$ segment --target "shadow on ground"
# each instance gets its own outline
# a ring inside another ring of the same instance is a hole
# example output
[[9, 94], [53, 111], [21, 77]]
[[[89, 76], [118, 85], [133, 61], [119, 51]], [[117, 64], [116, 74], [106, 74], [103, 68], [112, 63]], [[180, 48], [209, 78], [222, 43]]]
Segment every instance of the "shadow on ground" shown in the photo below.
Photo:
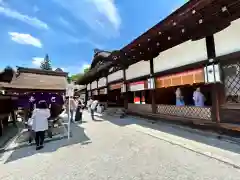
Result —
[[3, 136], [0, 137], [0, 148], [3, 148], [9, 140], [13, 138], [15, 136], [16, 136], [19, 131], [19, 128], [18, 127], [13, 125], [14, 124], [10, 124], [5, 130]]
[[41, 150], [37, 151], [35, 150], [35, 146], [29, 146], [27, 147], [14, 150], [13, 151], [10, 157], [5, 162], [5, 164], [10, 162], [15, 161], [19, 159], [29, 157], [39, 153], [49, 153], [54, 152], [61, 148], [69, 146], [76, 144], [86, 145], [90, 143], [91, 143], [91, 141], [89, 137], [85, 134], [85, 129], [78, 124], [72, 124], [71, 126], [72, 136], [69, 140], [67, 139], [63, 139], [55, 141], [53, 141], [50, 143], [46, 143], [44, 148]]
[[184, 138], [190, 140], [205, 144], [210, 146], [222, 149], [236, 153], [240, 154], [240, 147], [238, 143], [230, 143], [229, 141], [225, 141], [221, 139], [218, 139], [218, 136], [216, 136], [210, 135], [210, 132], [201, 131], [197, 131], [192, 129], [188, 127], [177, 125], [160, 122], [155, 122], [151, 120], [136, 117], [132, 116], [127, 116], [124, 118], [106, 116], [101, 117], [116, 125], [121, 126], [126, 126], [135, 124], [136, 125], [147, 128], [155, 130], [172, 135]]

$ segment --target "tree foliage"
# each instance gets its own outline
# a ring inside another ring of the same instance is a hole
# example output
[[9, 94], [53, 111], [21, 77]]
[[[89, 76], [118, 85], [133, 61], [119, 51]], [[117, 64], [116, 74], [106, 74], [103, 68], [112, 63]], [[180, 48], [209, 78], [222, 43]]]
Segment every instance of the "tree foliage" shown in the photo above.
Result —
[[48, 54], [47, 53], [43, 61], [44, 62], [41, 62], [40, 68], [44, 70], [52, 70], [51, 61], [49, 58]]
[[84, 75], [85, 74], [90, 70], [90, 67], [86, 67], [83, 71]]
[[81, 73], [75, 74], [70, 77], [71, 81], [76, 81], [82, 77], [83, 77], [83, 75], [87, 73], [90, 69], [91, 68], [87, 67], [83, 70], [83, 73]]
[[70, 77], [71, 81], [76, 81], [83, 76], [83, 73], [78, 73], [80, 74], [75, 74]]

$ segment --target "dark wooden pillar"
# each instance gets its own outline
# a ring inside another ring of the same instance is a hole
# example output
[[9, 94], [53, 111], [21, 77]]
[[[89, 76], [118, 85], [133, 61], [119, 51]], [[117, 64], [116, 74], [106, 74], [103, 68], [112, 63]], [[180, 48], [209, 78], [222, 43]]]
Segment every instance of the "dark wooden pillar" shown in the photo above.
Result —
[[[212, 107], [212, 114], [211, 112], [212, 117], [212, 121], [217, 122], [219, 123], [220, 121], [220, 101], [219, 103], [221, 92], [220, 85], [219, 83], [215, 83], [211, 85], [211, 89]], [[214, 37], [213, 35], [206, 37], [206, 43], [208, 59], [210, 60], [211, 59], [214, 61], [210, 62], [209, 63], [215, 64], [213, 63], [217, 63], [216, 58], [215, 46]]]
[[154, 82], [154, 87], [155, 88], [151, 89], [151, 95], [152, 109], [152, 113], [156, 113], [157, 109], [156, 102], [156, 97], [155, 82], [155, 77], [153, 76], [154, 72], [154, 66], [153, 59], [151, 59], [150, 62], [150, 78], [153, 78], [154, 80], [153, 84]]
[[92, 90], [92, 83], [90, 83], [90, 97], [94, 96], [93, 95]]
[[86, 84], [85, 95], [85, 102], [86, 104], [89, 98], [87, 87], [87, 86]]
[[128, 89], [126, 79], [126, 68], [124, 68], [123, 71], [123, 83], [125, 87], [125, 90], [127, 90], [123, 93], [124, 97], [124, 108], [127, 109], [128, 109]]
[[106, 106], [108, 107], [109, 102], [108, 98], [109, 90], [108, 79], [108, 75], [106, 74], [105, 78], [106, 76], [106, 86], [107, 90], [106, 101]]
[[97, 100], [100, 101], [99, 93], [98, 84], [99, 79], [96, 79], [97, 85], [96, 89], [97, 87], [96, 91], [97, 89]]

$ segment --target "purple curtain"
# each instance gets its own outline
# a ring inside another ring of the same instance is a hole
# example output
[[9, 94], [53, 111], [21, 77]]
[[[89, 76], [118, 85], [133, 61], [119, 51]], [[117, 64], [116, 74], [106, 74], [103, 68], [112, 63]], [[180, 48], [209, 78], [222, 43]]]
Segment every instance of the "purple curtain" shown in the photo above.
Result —
[[48, 104], [55, 103], [61, 105], [63, 105], [63, 98], [61, 94], [51, 93], [40, 93], [36, 92], [38, 93], [27, 93], [29, 94], [19, 96], [19, 98], [17, 102], [17, 106], [20, 107], [25, 108], [29, 108], [31, 102], [32, 103], [37, 103], [41, 100], [45, 100]]

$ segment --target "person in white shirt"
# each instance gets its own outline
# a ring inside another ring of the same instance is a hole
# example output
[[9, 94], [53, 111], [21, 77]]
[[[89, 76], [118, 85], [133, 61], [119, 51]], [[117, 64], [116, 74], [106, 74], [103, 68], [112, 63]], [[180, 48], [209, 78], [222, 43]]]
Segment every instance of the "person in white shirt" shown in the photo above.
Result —
[[93, 101], [94, 100], [90, 97], [88, 101], [87, 102], [87, 107], [89, 112], [91, 112], [91, 105]]
[[[71, 122], [75, 122], [75, 114], [77, 107], [77, 102], [74, 100], [76, 99], [70, 98], [70, 118]], [[69, 109], [69, 101], [67, 98], [66, 103], [66, 108], [67, 112], [69, 112], [68, 107]]]
[[36, 107], [37, 108], [33, 110], [33, 113], [31, 118], [32, 120], [32, 129], [35, 133], [36, 149], [37, 150], [39, 150], [43, 148], [43, 146], [45, 135], [45, 131], [48, 130], [48, 118], [49, 118], [51, 114], [50, 115], [50, 111], [48, 108], [46, 101], [42, 100], [41, 102], [40, 100]]
[[93, 101], [90, 107], [92, 120], [94, 120], [94, 111], [96, 110], [98, 103], [98, 101], [97, 100], [93, 100]]

